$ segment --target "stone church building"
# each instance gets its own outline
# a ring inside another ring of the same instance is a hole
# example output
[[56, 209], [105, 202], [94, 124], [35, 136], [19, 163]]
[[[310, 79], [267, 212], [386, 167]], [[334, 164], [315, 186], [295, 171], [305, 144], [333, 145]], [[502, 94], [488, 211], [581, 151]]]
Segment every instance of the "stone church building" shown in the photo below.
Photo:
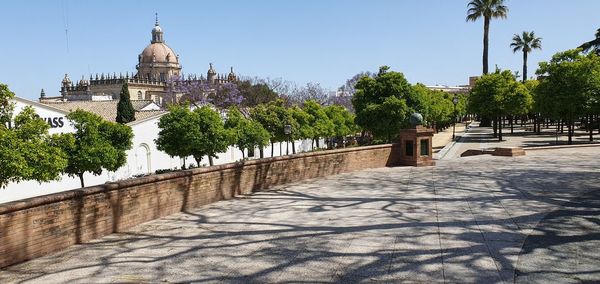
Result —
[[212, 62], [205, 76], [187, 75], [184, 79], [179, 56], [165, 43], [164, 34], [157, 20], [151, 32], [152, 36], [150, 44], [143, 49], [142, 53], [138, 55], [137, 73], [133, 74], [103, 74], [92, 76], [87, 80], [83, 77], [78, 81], [72, 81], [66, 73], [61, 83], [60, 96], [50, 97], [46, 96], [43, 89], [39, 99], [41, 103], [51, 102], [78, 101], [95, 101], [118, 100], [121, 89], [124, 82], [128, 83], [129, 92], [132, 100], [150, 100], [159, 105], [178, 100], [183, 94], [176, 94], [169, 91], [170, 86], [178, 81], [194, 81], [208, 84], [212, 86], [237, 81], [237, 77], [232, 68], [229, 74], [219, 74], [213, 69]]

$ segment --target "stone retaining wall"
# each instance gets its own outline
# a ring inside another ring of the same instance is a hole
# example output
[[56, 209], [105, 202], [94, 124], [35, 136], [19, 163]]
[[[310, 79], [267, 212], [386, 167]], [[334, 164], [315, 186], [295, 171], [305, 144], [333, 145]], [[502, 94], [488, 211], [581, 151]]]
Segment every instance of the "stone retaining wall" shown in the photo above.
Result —
[[276, 185], [364, 169], [399, 165], [399, 145], [379, 145], [310, 153], [248, 161], [156, 175], [69, 191], [7, 203], [0, 204], [0, 267], [4, 267], [55, 252], [74, 244], [86, 242], [114, 232], [119, 232], [138, 224], [221, 200], [228, 199], [234, 196], [264, 190]]

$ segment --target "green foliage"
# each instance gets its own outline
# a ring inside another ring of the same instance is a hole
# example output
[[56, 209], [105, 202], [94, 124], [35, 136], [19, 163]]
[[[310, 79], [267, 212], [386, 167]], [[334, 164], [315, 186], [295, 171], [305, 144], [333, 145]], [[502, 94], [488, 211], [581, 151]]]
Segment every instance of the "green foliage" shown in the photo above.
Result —
[[541, 42], [541, 38], [535, 36], [534, 31], [528, 32], [524, 31], [521, 36], [517, 34], [514, 34], [513, 41], [509, 46], [513, 48], [513, 52], [516, 52], [520, 50], [523, 52], [523, 77], [522, 81], [525, 82], [527, 79], [527, 59], [528, 53], [535, 49], [542, 49]]
[[8, 182], [18, 182], [22, 180], [34, 180], [41, 182], [56, 180], [67, 165], [67, 159], [66, 155], [57, 145], [57, 136], [52, 136], [48, 135], [48, 131], [49, 127], [47, 123], [38, 117], [32, 107], [26, 107], [14, 119], [15, 123], [14, 128], [10, 129], [0, 126], [0, 167], [0, 187], [6, 186]]
[[595, 38], [592, 40], [584, 43], [577, 48], [584, 50], [582, 51], [586, 52], [589, 52], [594, 53], [599, 56], [600, 56], [600, 29], [597, 29], [596, 33], [595, 34]]
[[76, 130], [75, 133], [68, 133], [57, 136], [57, 143], [68, 156], [68, 165], [64, 172], [71, 176], [79, 176], [82, 188], [84, 186], [83, 173], [90, 172], [96, 175], [100, 175], [104, 169], [111, 171], [115, 171], [126, 163], [126, 151], [131, 149], [133, 134], [131, 128], [128, 126], [106, 121], [99, 116], [95, 114], [81, 110], [77, 110], [66, 116], [73, 124]]
[[577, 116], [598, 111], [598, 102], [600, 102], [600, 57], [593, 53], [585, 55], [580, 54], [580, 50], [571, 50], [555, 54], [549, 62], [540, 62], [537, 74], [543, 76], [535, 90], [536, 94], [537, 104], [542, 112], [545, 116], [569, 121], [573, 121]]
[[423, 102], [421, 97], [413, 91], [411, 86], [404, 77], [403, 73], [395, 72], [388, 72], [389, 67], [383, 66], [375, 77], [362, 77], [356, 85], [356, 92], [352, 100], [353, 105], [356, 113], [356, 124], [373, 134], [374, 138], [389, 141], [396, 137], [402, 128], [408, 126], [408, 118], [412, 112], [423, 109]]
[[313, 132], [312, 125], [311, 127], [312, 116], [297, 106], [294, 106], [288, 109], [295, 123], [292, 127], [292, 139], [296, 140], [297, 139], [311, 139], [315, 136]]
[[[418, 84], [413, 87], [414, 92], [423, 98], [424, 103], [421, 112], [426, 122], [432, 125], [435, 125], [436, 128], [443, 127], [453, 122], [455, 116], [454, 112], [453, 95], [440, 91], [429, 90], [423, 84]], [[459, 114], [458, 107], [457, 108], [457, 115]]]
[[248, 107], [252, 107], [256, 106], [260, 104], [265, 104], [278, 99], [277, 93], [270, 88], [267, 84], [261, 83], [253, 84], [249, 81], [241, 81], [237, 83], [240, 94], [244, 99], [242, 103], [243, 105]]
[[283, 103], [278, 101], [274, 106], [272, 101], [269, 105], [262, 104], [255, 107], [251, 110], [250, 115], [253, 120], [261, 124], [265, 130], [269, 133], [270, 139], [273, 142], [278, 141], [276, 140], [279, 135], [280, 130], [283, 128], [282, 123], [279, 119], [276, 112], [272, 112], [271, 110], [278, 107], [279, 103]]
[[526, 108], [529, 106], [513, 106], [509, 107], [509, 103], [512, 99], [511, 98], [517, 90], [522, 90], [517, 88], [518, 84], [510, 71], [506, 70], [505, 71], [484, 75], [476, 81], [475, 85], [472, 89], [469, 96], [469, 103], [468, 108], [471, 113], [476, 113], [483, 116], [494, 117], [508, 114], [511, 110], [520, 108]]
[[270, 136], [268, 131], [263, 128], [261, 124], [256, 121], [245, 118], [239, 110], [235, 107], [231, 107], [228, 112], [224, 127], [230, 131], [231, 144], [236, 145], [241, 151], [245, 159], [244, 149], [253, 149], [256, 147], [264, 147], [268, 145]]
[[204, 106], [193, 110], [193, 122], [195, 126], [192, 132], [200, 134], [195, 136], [189, 141], [191, 153], [199, 166], [203, 156], [208, 156], [211, 167], [213, 164], [212, 158], [216, 158], [218, 153], [225, 152], [230, 144], [231, 139], [230, 132], [225, 129], [224, 124], [218, 112], [217, 112], [208, 106]]
[[10, 127], [11, 120], [13, 116], [14, 107], [14, 103], [12, 101], [16, 95], [8, 88], [8, 86], [4, 84], [0, 84], [0, 127]]
[[127, 82], [124, 82], [122, 86], [122, 91], [121, 89], [120, 98], [117, 107], [117, 115], [116, 120], [118, 123], [125, 124], [135, 120], [135, 111], [131, 102]]
[[321, 137], [332, 137], [335, 133], [335, 125], [327, 115], [324, 108], [320, 104], [313, 100], [309, 100], [304, 103], [303, 109], [309, 116], [309, 124], [312, 129], [313, 138], [317, 139]]
[[269, 133], [271, 143], [287, 141], [290, 137], [284, 133], [284, 126], [287, 124], [291, 125], [294, 130], [298, 127], [294, 119], [285, 106], [285, 102], [281, 99], [277, 99], [266, 104], [259, 105], [251, 110], [251, 114], [252, 119], [259, 122]]
[[354, 134], [356, 133], [357, 129], [356, 125], [354, 123], [354, 115], [347, 110], [343, 107], [338, 105], [333, 105], [331, 106], [325, 107], [325, 112], [330, 120], [331, 120], [334, 126], [333, 132], [333, 136], [339, 137], [343, 137]]
[[200, 135], [199, 130], [194, 123], [195, 123], [192, 111], [186, 106], [173, 105], [169, 107], [169, 112], [161, 117], [158, 123], [159, 131], [157, 139], [155, 141], [158, 150], [163, 151], [171, 156], [176, 156], [183, 159], [191, 155], [192, 153], [190, 142], [196, 137]]

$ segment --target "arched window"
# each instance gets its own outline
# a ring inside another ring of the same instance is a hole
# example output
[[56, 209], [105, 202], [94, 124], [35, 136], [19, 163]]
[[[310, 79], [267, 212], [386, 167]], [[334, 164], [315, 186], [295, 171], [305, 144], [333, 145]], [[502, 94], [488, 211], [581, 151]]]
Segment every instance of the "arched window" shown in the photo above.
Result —
[[143, 100], [143, 95], [142, 91], [138, 91], [138, 92], [137, 96], [138, 100]]
[[152, 172], [151, 163], [151, 156], [150, 147], [145, 143], [141, 143], [136, 149], [135, 155], [136, 157], [136, 168], [135, 170], [137, 174], [145, 174], [150, 173]]

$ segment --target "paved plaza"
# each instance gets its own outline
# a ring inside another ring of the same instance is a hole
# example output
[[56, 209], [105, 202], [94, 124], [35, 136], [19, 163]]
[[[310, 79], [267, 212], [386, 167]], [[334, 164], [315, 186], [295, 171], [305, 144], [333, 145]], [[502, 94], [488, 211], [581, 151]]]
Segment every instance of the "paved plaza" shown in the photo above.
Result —
[[352, 173], [280, 187], [276, 191], [264, 192], [217, 203], [143, 224], [123, 233], [111, 235], [87, 244], [77, 245], [58, 253], [6, 268], [0, 272], [0, 283], [17, 283], [198, 282], [256, 283], [387, 282], [477, 282], [481, 283], [514, 282], [563, 282], [600, 281], [600, 159], [600, 146], [591, 148], [532, 151], [523, 157], [510, 158], [487, 155], [438, 161], [437, 167], [416, 168], [410, 167], [383, 168]]

